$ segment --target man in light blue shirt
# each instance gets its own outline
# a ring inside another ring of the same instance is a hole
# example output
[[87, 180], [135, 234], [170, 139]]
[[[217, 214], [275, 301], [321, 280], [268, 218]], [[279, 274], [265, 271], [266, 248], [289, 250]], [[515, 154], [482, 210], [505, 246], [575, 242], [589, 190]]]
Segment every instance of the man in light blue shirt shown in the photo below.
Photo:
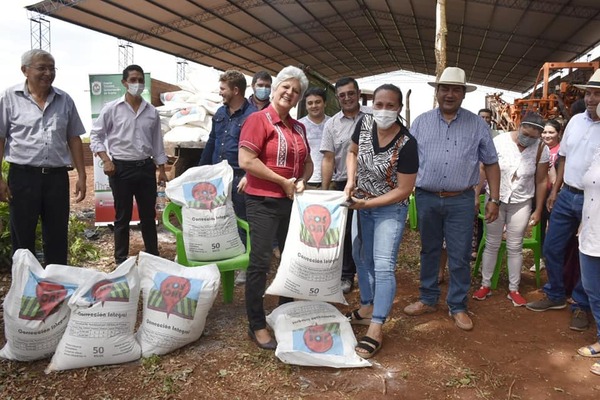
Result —
[[476, 199], [474, 188], [479, 181], [479, 164], [483, 163], [490, 188], [491, 197], [486, 207], [486, 221], [491, 222], [497, 218], [499, 202], [499, 187], [500, 175], [497, 156], [488, 127], [479, 116], [461, 107], [466, 93], [475, 90], [475, 86], [467, 85], [464, 70], [450, 66], [444, 70], [438, 82], [430, 82], [436, 89], [436, 97], [439, 107], [417, 117], [410, 131], [417, 141], [419, 153], [419, 169], [416, 182], [416, 198], [419, 226], [422, 246], [421, 257], [420, 292], [419, 301], [406, 307], [403, 311], [409, 315], [419, 315], [435, 311], [440, 295], [438, 273], [443, 240], [446, 239], [450, 278], [447, 301], [451, 316], [460, 329], [471, 330], [474, 326], [467, 312], [466, 302], [471, 280], [470, 271], [471, 245]]
[[0, 162], [4, 158], [10, 165], [7, 185], [0, 174], [0, 201], [9, 201], [12, 252], [24, 247], [35, 253], [35, 234], [38, 220], [41, 216], [44, 259], [45, 263], [67, 264], [68, 247], [69, 187], [68, 171], [74, 164], [78, 175], [75, 190], [77, 203], [86, 197], [86, 176], [83, 158], [83, 148], [80, 136], [86, 132], [72, 98], [64, 92], [52, 86], [56, 73], [55, 60], [51, 54], [38, 48], [23, 54], [21, 70], [26, 78], [26, 82], [7, 89], [0, 97]]
[[114, 199], [115, 213], [114, 233], [115, 241], [114, 257], [117, 265], [125, 261], [129, 253], [129, 226], [132, 216], [134, 196], [137, 203], [142, 235], [146, 252], [159, 255], [155, 218], [156, 190], [156, 169], [158, 165], [159, 179], [162, 183], [167, 181], [164, 165], [167, 161], [160, 125], [158, 111], [141, 97], [145, 87], [143, 68], [136, 65], [130, 65], [124, 69], [122, 83], [127, 90], [124, 96], [105, 105], [93, 125], [90, 137], [90, 149], [103, 160], [103, 171], [108, 177]]

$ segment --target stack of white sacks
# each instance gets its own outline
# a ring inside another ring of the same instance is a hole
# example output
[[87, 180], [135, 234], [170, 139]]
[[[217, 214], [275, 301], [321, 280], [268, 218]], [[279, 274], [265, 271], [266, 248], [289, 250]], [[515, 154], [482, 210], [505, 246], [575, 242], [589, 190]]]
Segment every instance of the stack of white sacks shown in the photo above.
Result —
[[212, 117], [222, 104], [222, 99], [219, 95], [219, 72], [213, 69], [207, 69], [202, 72], [198, 70], [190, 69], [184, 81], [177, 83], [182, 90], [178, 91], [161, 93], [160, 98], [163, 106], [157, 107], [161, 120], [161, 125], [165, 149], [168, 155], [174, 156], [176, 147], [193, 148], [204, 148], [210, 132], [212, 123]]

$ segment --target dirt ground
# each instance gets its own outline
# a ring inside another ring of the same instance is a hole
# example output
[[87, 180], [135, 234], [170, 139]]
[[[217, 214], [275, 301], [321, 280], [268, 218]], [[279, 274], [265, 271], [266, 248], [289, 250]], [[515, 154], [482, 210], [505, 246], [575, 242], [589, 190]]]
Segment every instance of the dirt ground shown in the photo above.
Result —
[[[49, 374], [43, 372], [49, 360], [26, 363], [0, 361], [0, 399], [370, 399], [600, 399], [600, 378], [587, 371], [593, 362], [577, 355], [576, 348], [595, 342], [595, 331], [577, 332], [568, 329], [570, 313], [566, 310], [537, 313], [514, 307], [506, 298], [507, 277], [502, 277], [497, 291], [485, 302], [470, 301], [469, 305], [475, 327], [470, 333], [457, 329], [447, 314], [447, 307], [441, 303], [438, 312], [418, 317], [408, 317], [401, 312], [404, 306], [418, 298], [419, 238], [417, 233], [406, 230], [398, 260], [396, 300], [389, 321], [385, 326], [385, 338], [382, 350], [374, 359], [372, 368], [356, 369], [309, 368], [283, 364], [271, 352], [259, 349], [247, 338], [242, 286], [236, 286], [233, 304], [223, 304], [220, 294], [208, 317], [205, 335], [197, 342], [162, 357], [152, 357], [128, 364], [81, 369]], [[103, 257], [88, 266], [105, 270], [112, 268], [112, 237], [109, 228], [101, 228], [98, 243]], [[88, 197], [83, 203], [73, 206], [73, 211], [92, 224], [93, 196], [92, 173], [90, 168], [88, 182]], [[532, 273], [523, 270], [521, 292], [529, 300], [541, 297]], [[164, 257], [173, 258], [175, 241], [167, 232], [160, 232], [160, 250]], [[339, 306], [342, 312], [349, 311], [358, 305], [358, 289], [354, 289], [347, 297], [350, 307]], [[4, 298], [10, 286], [10, 275], [0, 275], [0, 299]], [[134, 254], [142, 248], [139, 230], [134, 230], [131, 249]], [[277, 300], [267, 295], [265, 302], [267, 312], [275, 307]], [[357, 336], [364, 334], [366, 327], [354, 327]], [[527, 254], [525, 265], [531, 265], [531, 255]], [[3, 328], [0, 343], [4, 343]], [[443, 283], [443, 297], [447, 286]]]

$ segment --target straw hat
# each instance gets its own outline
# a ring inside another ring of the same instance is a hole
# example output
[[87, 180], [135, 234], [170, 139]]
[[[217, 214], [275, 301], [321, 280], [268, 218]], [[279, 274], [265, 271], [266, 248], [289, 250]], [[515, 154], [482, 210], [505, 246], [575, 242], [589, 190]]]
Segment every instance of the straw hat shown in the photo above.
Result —
[[450, 85], [457, 85], [462, 86], [466, 88], [466, 92], [471, 92], [476, 90], [478, 88], [476, 86], [467, 84], [466, 81], [466, 76], [464, 70], [460, 68], [456, 67], [447, 67], [442, 73], [438, 81], [436, 82], [427, 82], [431, 86], [436, 87], [441, 84]]
[[581, 89], [596, 88], [600, 88], [600, 69], [597, 69], [591, 77], [587, 84], [577, 85], [573, 85], [576, 87]]

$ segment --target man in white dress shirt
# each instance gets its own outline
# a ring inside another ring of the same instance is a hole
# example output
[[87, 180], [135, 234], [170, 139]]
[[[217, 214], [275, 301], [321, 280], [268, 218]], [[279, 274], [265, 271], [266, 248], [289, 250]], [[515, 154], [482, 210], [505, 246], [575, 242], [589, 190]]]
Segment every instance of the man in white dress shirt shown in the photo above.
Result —
[[115, 243], [114, 255], [117, 265], [126, 260], [129, 253], [129, 226], [132, 214], [134, 195], [137, 203], [145, 251], [151, 254], [159, 255], [155, 222], [156, 186], [156, 165], [159, 170], [159, 181], [167, 182], [164, 165], [167, 161], [160, 126], [159, 114], [155, 108], [141, 97], [144, 87], [144, 73], [141, 67], [132, 64], [124, 69], [122, 83], [128, 91], [124, 96], [105, 105], [93, 126], [90, 138], [91, 150], [102, 159], [104, 173], [108, 176], [114, 199], [115, 215], [114, 231]]

